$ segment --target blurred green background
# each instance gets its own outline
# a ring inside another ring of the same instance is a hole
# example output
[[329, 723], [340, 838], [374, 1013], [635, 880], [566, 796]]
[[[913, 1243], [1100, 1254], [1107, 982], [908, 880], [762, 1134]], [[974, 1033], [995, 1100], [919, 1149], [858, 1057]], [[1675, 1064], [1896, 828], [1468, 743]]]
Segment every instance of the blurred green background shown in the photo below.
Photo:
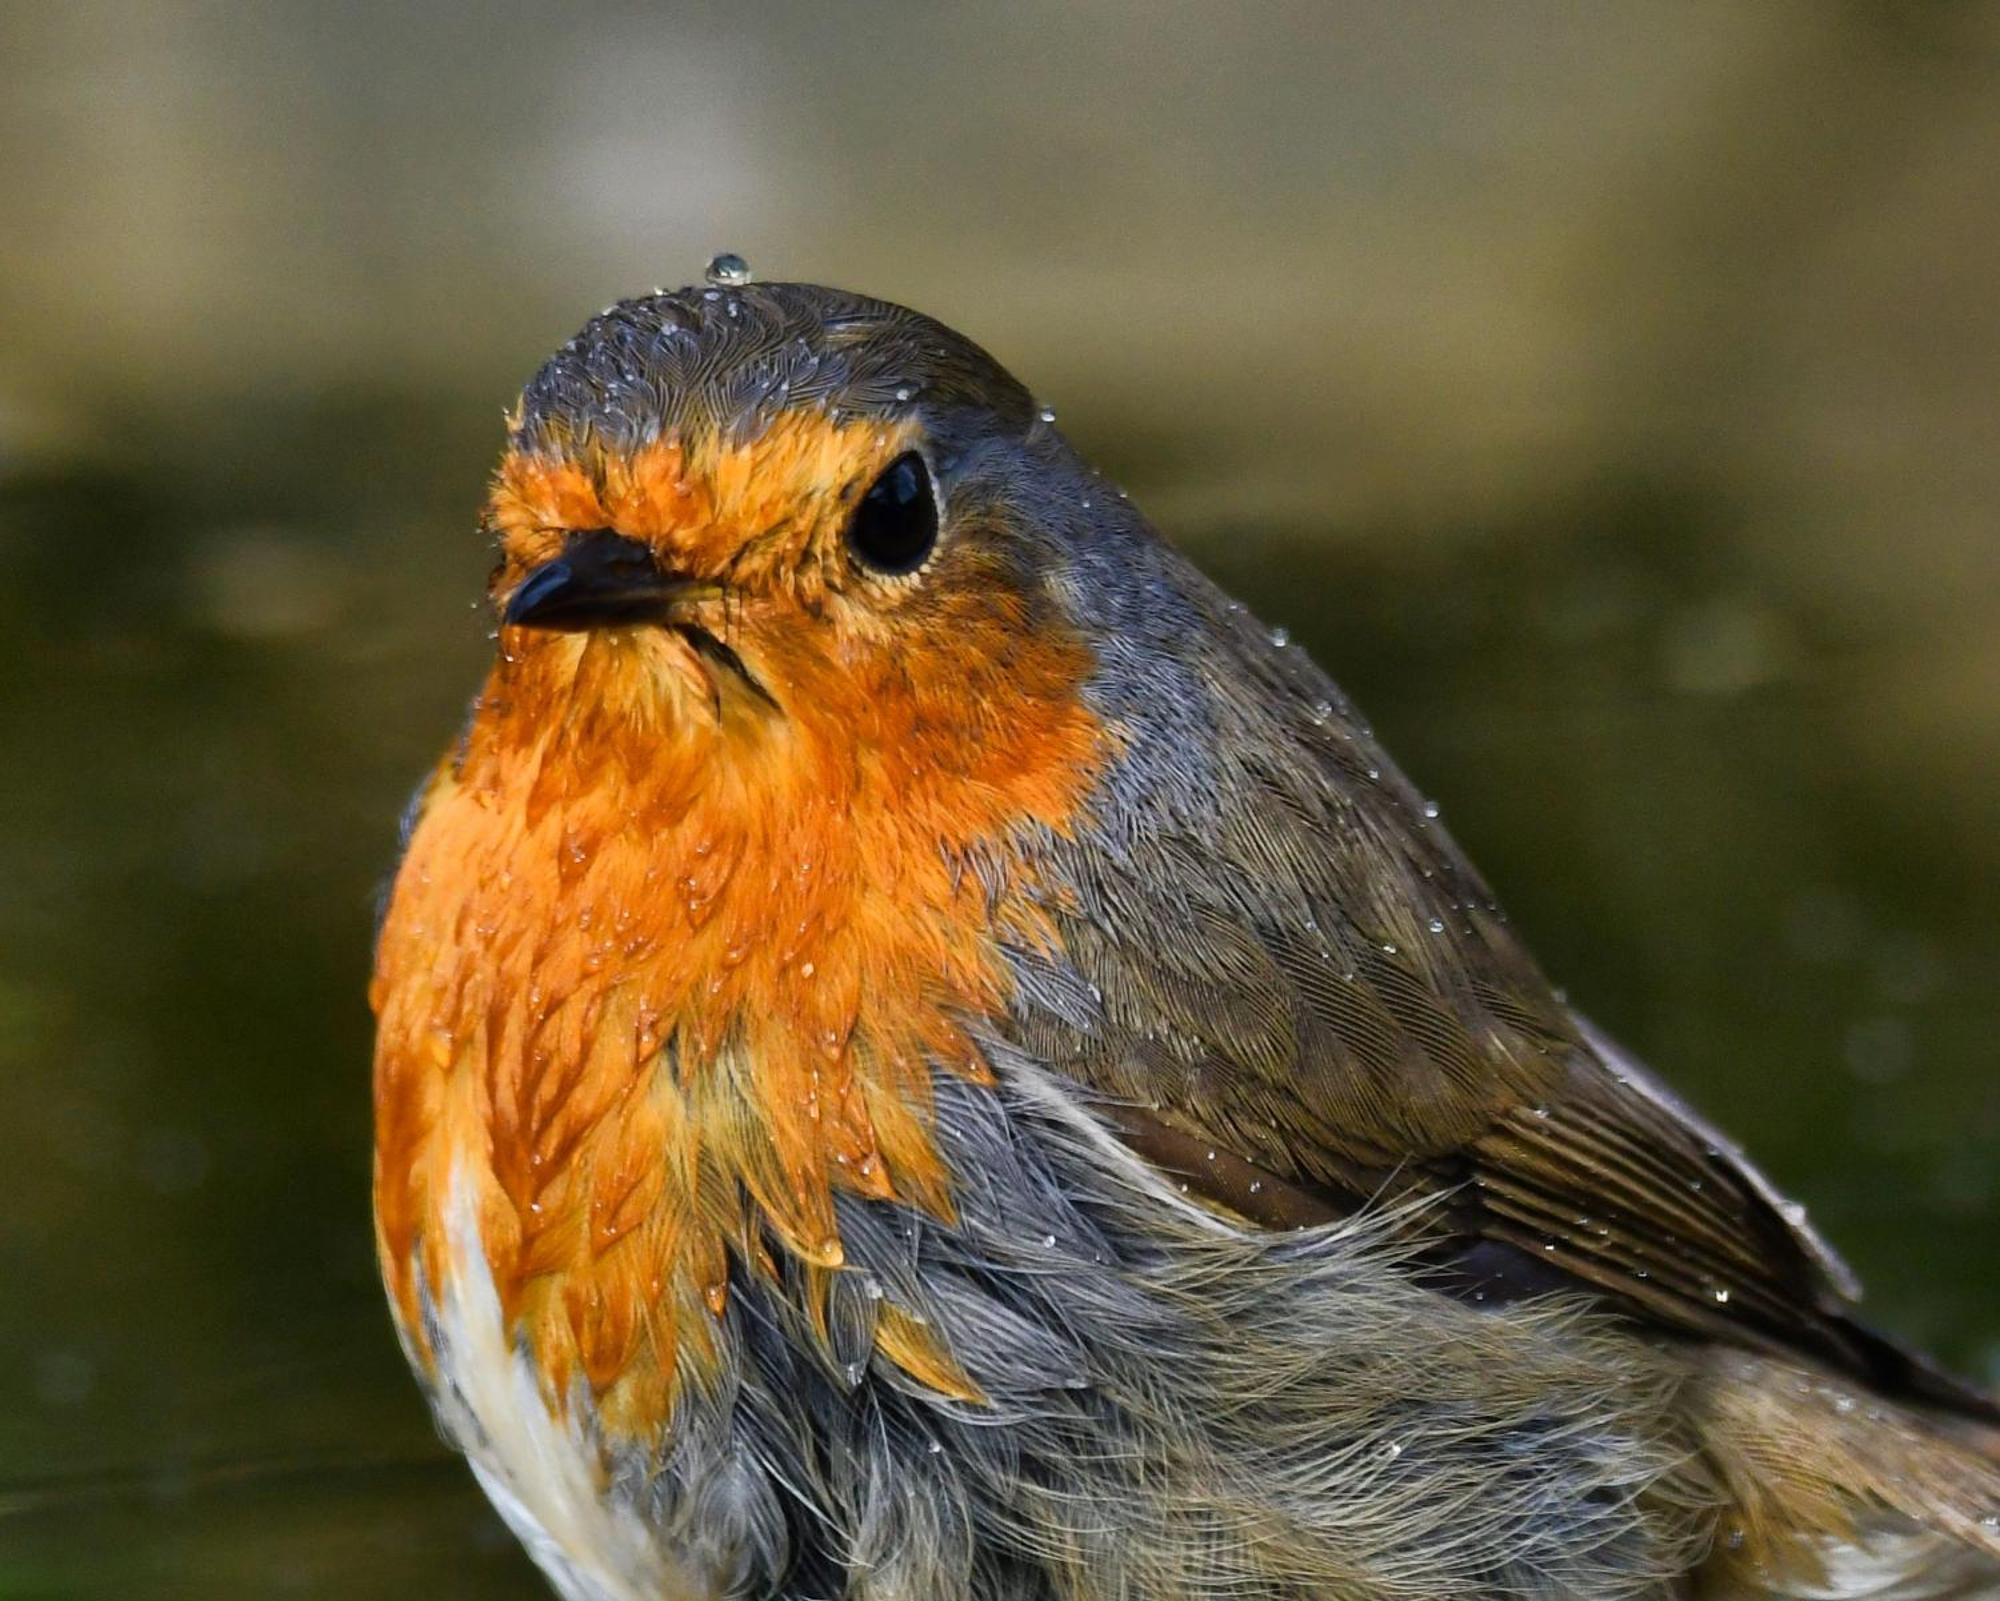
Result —
[[1166, 529], [1342, 677], [1446, 814], [1571, 995], [1746, 1140], [1856, 1261], [1877, 1317], [1987, 1380], [2000, 1379], [2000, 313], [2000, 7], [1938, 3], [1443, 4], [577, 7], [84, 1], [0, 10], [0, 1111], [7, 1195], [0, 1266], [0, 1596], [533, 1597], [541, 1587], [432, 1434], [378, 1301], [367, 1220], [369, 914], [403, 796], [450, 735], [487, 650], [475, 510], [510, 396], [546, 352], [617, 295], [694, 277], [712, 252], [910, 302], [965, 329], [1011, 363]]

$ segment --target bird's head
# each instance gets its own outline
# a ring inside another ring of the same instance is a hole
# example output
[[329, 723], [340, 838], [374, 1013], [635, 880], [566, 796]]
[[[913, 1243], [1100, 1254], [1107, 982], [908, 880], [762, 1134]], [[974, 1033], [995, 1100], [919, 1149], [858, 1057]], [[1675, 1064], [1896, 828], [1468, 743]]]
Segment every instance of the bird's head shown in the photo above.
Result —
[[591, 321], [526, 386], [488, 509], [502, 552], [493, 580], [507, 687], [524, 704], [584, 699], [611, 715], [595, 724], [638, 757], [658, 737], [760, 739], [787, 721], [860, 735], [907, 720], [986, 741], [997, 724], [1042, 727], [1069, 717], [1087, 661], [1070, 549], [1096, 501], [1114, 499], [1062, 443], [1021, 385], [963, 336], [903, 308], [809, 285], [771, 284], [683, 290], [624, 302]]

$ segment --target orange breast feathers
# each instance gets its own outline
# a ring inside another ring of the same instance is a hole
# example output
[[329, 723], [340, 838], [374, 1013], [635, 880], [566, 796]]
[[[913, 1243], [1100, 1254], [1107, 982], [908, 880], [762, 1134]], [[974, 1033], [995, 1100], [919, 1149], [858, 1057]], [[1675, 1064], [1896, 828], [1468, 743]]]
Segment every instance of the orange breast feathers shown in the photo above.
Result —
[[666, 442], [628, 459], [509, 458], [489, 508], [505, 553], [496, 592], [561, 548], [565, 530], [608, 527], [649, 542], [676, 570], [718, 580], [717, 627], [771, 695], [763, 701], [665, 627], [506, 635], [460, 754], [435, 776], [396, 880], [375, 969], [378, 1246], [407, 1337], [422, 1348], [418, 1272], [434, 1290], [450, 1271], [443, 1221], [455, 1186], [470, 1194], [505, 1319], [536, 1353], [552, 1403], [585, 1378], [611, 1427], [665, 1416], [678, 1352], [699, 1360], [724, 1300], [729, 1251], [756, 1265], [766, 1237], [822, 1268], [841, 1262], [832, 1196], [840, 1189], [949, 1213], [948, 1184], [929, 1131], [931, 1071], [986, 1072], [960, 1018], [1005, 1007], [1004, 941], [1042, 945], [1054, 938], [1013, 844], [1031, 826], [1067, 830], [1099, 760], [1103, 736], [1078, 696], [1089, 653], [1007, 584], [960, 585], [926, 594], [922, 618], [899, 611], [897, 593], [855, 595], [834, 564], [851, 500], [907, 442], [891, 434], [787, 416], [750, 446]]

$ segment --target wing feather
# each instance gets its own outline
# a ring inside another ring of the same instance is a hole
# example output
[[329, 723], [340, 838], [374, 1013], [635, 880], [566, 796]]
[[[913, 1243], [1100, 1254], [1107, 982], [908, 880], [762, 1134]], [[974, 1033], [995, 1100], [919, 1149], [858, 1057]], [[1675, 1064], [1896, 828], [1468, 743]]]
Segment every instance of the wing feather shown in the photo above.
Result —
[[[1020, 982], [1013, 1022], [1021, 1042], [1085, 1089], [1129, 1142], [1212, 1202], [1273, 1227], [1296, 1227], [1382, 1200], [1431, 1197], [1435, 1204], [1405, 1209], [1443, 1283], [1481, 1300], [1568, 1287], [1669, 1330], [1808, 1354], [1884, 1389], [1994, 1417], [1993, 1405], [1857, 1323], [1852, 1277], [1753, 1165], [1556, 995], [1463, 855], [1326, 679], [1219, 603], [1191, 637], [1186, 695], [1206, 696], [1210, 744], [1134, 760], [1108, 783], [1095, 824], [1047, 841], [1041, 862], [1061, 953], [1014, 952]], [[1138, 713], [1120, 731], [1130, 747], [1147, 737]]]

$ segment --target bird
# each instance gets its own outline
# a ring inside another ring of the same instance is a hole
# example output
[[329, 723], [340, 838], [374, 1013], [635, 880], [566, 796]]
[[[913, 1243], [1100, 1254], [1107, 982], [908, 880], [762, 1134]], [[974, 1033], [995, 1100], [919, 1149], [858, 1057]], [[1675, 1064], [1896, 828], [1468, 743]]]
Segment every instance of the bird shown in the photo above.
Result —
[[396, 1330], [441, 1428], [564, 1601], [1343, 1601], [2000, 1596], [2000, 1407], [1861, 1319], [1853, 1275], [1749, 1158], [1554, 989], [1439, 817], [1308, 655], [1213, 584], [1075, 451], [1031, 392], [973, 341], [903, 306], [812, 284], [762, 281], [720, 257], [700, 284], [621, 301], [592, 319], [526, 383], [483, 509], [498, 648], [460, 735], [411, 803], [372, 970], [375, 1240]]

